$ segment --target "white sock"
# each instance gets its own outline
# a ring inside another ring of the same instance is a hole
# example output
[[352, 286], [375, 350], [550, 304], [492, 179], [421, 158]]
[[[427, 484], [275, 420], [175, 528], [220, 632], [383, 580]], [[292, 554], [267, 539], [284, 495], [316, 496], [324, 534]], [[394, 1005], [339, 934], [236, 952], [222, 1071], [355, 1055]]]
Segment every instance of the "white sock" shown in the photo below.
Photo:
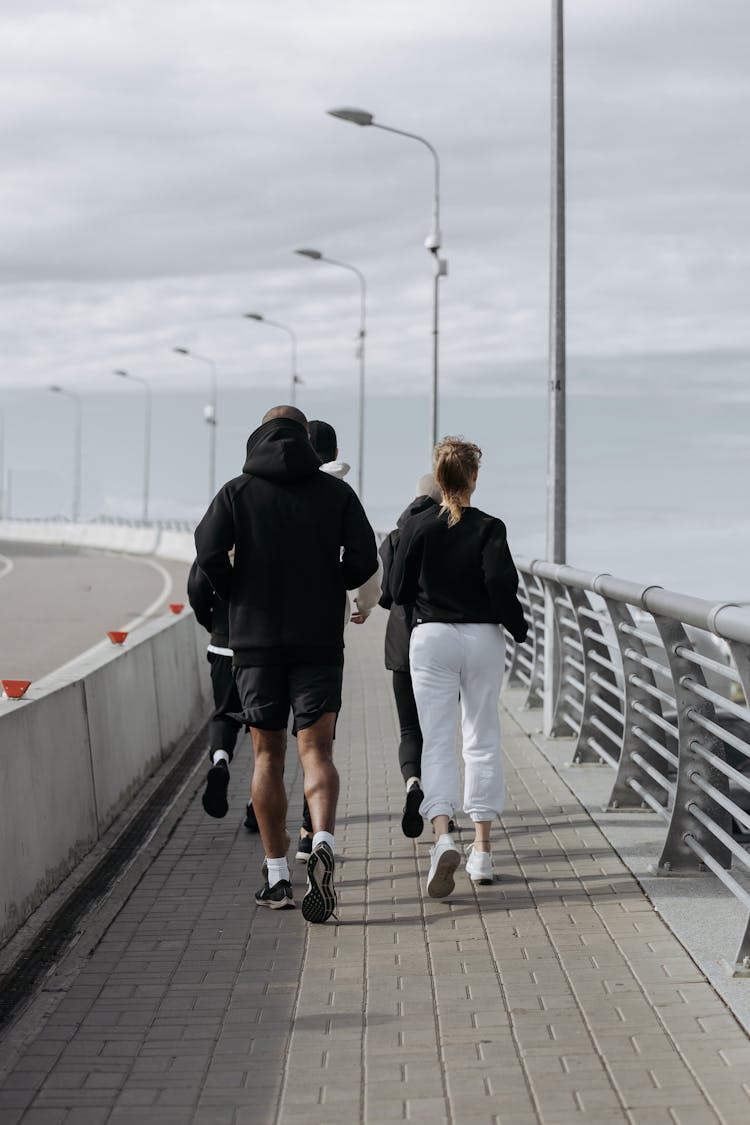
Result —
[[420, 778], [416, 777], [412, 777], [406, 782], [406, 788], [407, 794], [412, 787], [420, 785]]
[[452, 836], [448, 832], [440, 835], [437, 841], [437, 845], [442, 845], [446, 844], [451, 846], [455, 846]]
[[289, 881], [289, 873], [287, 857], [275, 858], [270, 858], [266, 857], [266, 861], [268, 873], [267, 877], [269, 888], [273, 888], [281, 879]]
[[223, 761], [228, 765], [230, 760], [229, 755], [226, 751], [222, 749], [212, 751], [212, 761], [213, 765], [216, 765]]
[[333, 854], [335, 854], [334, 841], [334, 835], [326, 831], [314, 832], [312, 847], [313, 851], [319, 844], [324, 842], [328, 844]]

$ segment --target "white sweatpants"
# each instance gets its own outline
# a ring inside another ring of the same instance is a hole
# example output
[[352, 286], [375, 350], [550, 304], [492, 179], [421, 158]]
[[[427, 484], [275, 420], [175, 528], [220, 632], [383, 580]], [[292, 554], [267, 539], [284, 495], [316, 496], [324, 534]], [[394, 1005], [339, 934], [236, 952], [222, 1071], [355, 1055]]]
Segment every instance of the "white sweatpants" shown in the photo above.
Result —
[[464, 811], [473, 821], [493, 820], [504, 808], [504, 788], [498, 703], [504, 669], [505, 640], [502, 627], [490, 624], [461, 624], [423, 623], [413, 629], [410, 646], [411, 675], [423, 738], [421, 779], [424, 796], [420, 811], [427, 820], [439, 815], [451, 816], [460, 803], [460, 778], [455, 746], [459, 696], [460, 692], [463, 760], [465, 764]]

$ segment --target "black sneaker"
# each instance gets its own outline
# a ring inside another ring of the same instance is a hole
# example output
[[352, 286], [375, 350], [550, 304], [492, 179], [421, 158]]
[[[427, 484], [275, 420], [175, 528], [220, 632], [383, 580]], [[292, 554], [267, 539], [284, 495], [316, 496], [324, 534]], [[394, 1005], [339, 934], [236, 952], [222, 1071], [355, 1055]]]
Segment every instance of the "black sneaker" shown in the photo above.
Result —
[[333, 883], [335, 864], [333, 852], [327, 843], [321, 842], [312, 850], [307, 865], [307, 890], [302, 901], [302, 913], [305, 920], [311, 923], [323, 923], [334, 913], [337, 903], [336, 893]]
[[207, 814], [215, 818], [222, 818], [227, 815], [228, 808], [227, 793], [230, 776], [227, 763], [223, 760], [210, 768], [208, 772], [205, 789], [202, 798], [202, 805]]
[[414, 784], [407, 792], [401, 824], [403, 834], [409, 838], [418, 838], [423, 833], [424, 822], [419, 810], [421, 804], [424, 798], [424, 794], [419, 784]]
[[255, 901], [257, 905], [264, 906], [274, 909], [295, 909], [295, 904], [291, 884], [288, 880], [281, 879], [270, 888], [267, 880], [264, 885], [255, 895]]
[[246, 806], [246, 813], [243, 825], [246, 830], [251, 833], [259, 833], [259, 827], [255, 813], [251, 802], [248, 802]]
[[310, 857], [312, 850], [312, 842], [313, 836], [300, 836], [297, 842], [297, 849], [295, 857], [299, 862], [307, 863]]

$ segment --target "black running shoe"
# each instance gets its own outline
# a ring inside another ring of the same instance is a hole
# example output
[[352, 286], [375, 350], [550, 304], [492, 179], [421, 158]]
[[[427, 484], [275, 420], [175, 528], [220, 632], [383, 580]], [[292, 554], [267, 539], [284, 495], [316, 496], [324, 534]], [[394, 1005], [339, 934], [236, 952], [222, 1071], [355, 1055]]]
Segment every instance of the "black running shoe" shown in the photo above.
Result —
[[264, 906], [274, 909], [295, 909], [295, 904], [291, 884], [288, 880], [281, 879], [270, 888], [267, 880], [264, 885], [255, 895], [255, 901], [257, 905]]
[[207, 814], [214, 818], [222, 818], [226, 816], [228, 809], [227, 793], [230, 776], [227, 764], [223, 760], [210, 768], [208, 772], [205, 789], [202, 798], [202, 805]]
[[419, 785], [415, 783], [407, 792], [405, 805], [404, 805], [401, 825], [403, 834], [409, 838], [418, 838], [423, 832], [424, 822], [419, 810], [424, 797], [423, 791]]
[[302, 901], [302, 913], [305, 920], [311, 923], [323, 923], [334, 913], [337, 903], [336, 893], [333, 883], [335, 863], [333, 852], [327, 843], [321, 842], [312, 851], [307, 864], [307, 890]]
[[307, 863], [310, 857], [312, 850], [312, 836], [300, 836], [297, 842], [297, 849], [295, 857], [299, 862]]
[[251, 802], [248, 802], [246, 806], [246, 813], [243, 825], [246, 830], [251, 833], [259, 833], [259, 827], [255, 813]]

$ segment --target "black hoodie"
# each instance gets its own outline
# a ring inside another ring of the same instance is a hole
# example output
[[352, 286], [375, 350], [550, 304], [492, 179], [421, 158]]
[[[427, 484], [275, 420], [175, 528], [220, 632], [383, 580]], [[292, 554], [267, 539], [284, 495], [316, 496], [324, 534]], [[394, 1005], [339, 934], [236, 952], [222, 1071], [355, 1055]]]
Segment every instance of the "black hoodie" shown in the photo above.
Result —
[[390, 578], [393, 561], [403, 527], [412, 517], [437, 504], [430, 496], [423, 495], [416, 498], [404, 511], [397, 520], [397, 526], [382, 541], [379, 550], [383, 566], [383, 573], [381, 582], [382, 592], [379, 602], [380, 606], [390, 611], [385, 634], [385, 667], [391, 671], [409, 672], [409, 649], [411, 632], [413, 627], [414, 605], [394, 605], [390, 586]]
[[[218, 595], [229, 602], [229, 645], [239, 666], [265, 665], [281, 661], [341, 664], [343, 657], [343, 634], [346, 590], [359, 587], [378, 569], [375, 536], [357, 496], [346, 482], [319, 471], [321, 462], [311, 446], [304, 425], [284, 418], [263, 423], [248, 439], [246, 460], [242, 474], [222, 487], [195, 531], [197, 560]], [[228, 551], [235, 546], [234, 567], [229, 563]]]
[[501, 520], [473, 507], [464, 507], [460, 521], [452, 527], [448, 527], [448, 515], [437, 507], [428, 509], [408, 520], [402, 532], [393, 562], [389, 586], [395, 604], [415, 604], [415, 626], [425, 622], [462, 623], [493, 623], [503, 625], [519, 644], [526, 640], [527, 626], [522, 607], [517, 597], [518, 576], [508, 545], [505, 525]]

